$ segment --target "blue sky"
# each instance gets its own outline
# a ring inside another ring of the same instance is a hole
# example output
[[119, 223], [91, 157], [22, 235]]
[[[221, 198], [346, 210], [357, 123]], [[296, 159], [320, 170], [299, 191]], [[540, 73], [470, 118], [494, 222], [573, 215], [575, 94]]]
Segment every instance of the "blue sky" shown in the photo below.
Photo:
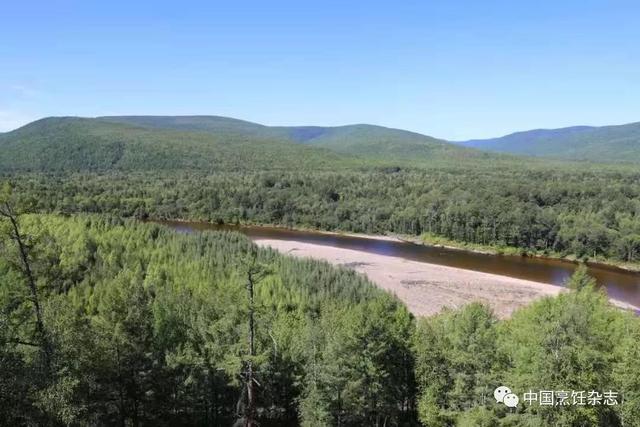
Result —
[[387, 1], [184, 1], [180, 2], [106, 1], [4, 1], [0, 12], [0, 131], [8, 130], [35, 119], [52, 115], [167, 114], [206, 114], [230, 116], [275, 125], [371, 123], [413, 130], [449, 140], [496, 136], [519, 130], [586, 124], [599, 125], [640, 121], [640, 1]]

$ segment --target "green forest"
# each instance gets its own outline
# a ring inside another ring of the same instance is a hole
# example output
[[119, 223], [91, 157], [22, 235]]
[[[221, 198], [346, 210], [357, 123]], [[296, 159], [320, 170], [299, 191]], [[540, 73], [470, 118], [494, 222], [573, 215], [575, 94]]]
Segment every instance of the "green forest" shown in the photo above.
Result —
[[0, 176], [15, 185], [28, 211], [51, 213], [105, 213], [125, 217], [160, 219], [186, 219], [236, 224], [265, 224], [292, 227], [378, 234], [401, 234], [431, 242], [441, 239], [454, 244], [477, 245], [503, 251], [540, 254], [640, 267], [640, 173], [635, 166], [520, 158], [459, 147], [436, 139], [406, 131], [367, 125], [335, 127], [269, 127], [234, 119], [210, 116], [164, 117], [131, 116], [93, 119], [77, 118], [46, 118], [0, 136]]
[[[640, 318], [613, 307], [581, 267], [567, 284], [572, 291], [539, 300], [502, 321], [487, 307], [477, 303], [428, 318], [415, 319], [399, 301], [351, 270], [316, 261], [295, 259], [256, 246], [238, 232], [183, 234], [145, 220], [188, 219], [223, 224], [261, 224], [374, 234], [396, 234], [430, 241], [437, 239], [513, 252], [640, 265], [640, 172], [629, 166], [516, 158], [455, 147], [425, 136], [373, 126], [270, 128], [227, 119], [141, 120], [45, 119], [1, 136], [0, 180], [6, 184], [0, 196], [0, 425], [55, 426], [378, 426], [524, 426], [640, 426]], [[495, 401], [492, 390], [504, 384], [522, 396], [531, 390], [616, 392], [618, 403], [551, 407], [523, 401], [515, 410]]]
[[269, 224], [290, 227], [375, 234], [398, 234], [428, 239], [437, 238], [522, 252], [637, 265], [640, 258], [640, 173], [592, 166], [579, 169], [528, 168], [512, 163], [499, 168], [484, 166], [466, 168], [449, 165], [433, 166], [429, 168], [372, 168], [361, 170], [327, 171], [258, 171], [205, 174], [188, 172], [37, 174], [7, 176], [20, 190], [22, 204], [33, 211], [53, 213], [101, 213], [145, 219], [185, 219], [234, 224]]
[[[180, 234], [158, 225], [100, 215], [15, 215], [11, 204], [2, 204], [0, 275], [0, 420], [2, 425], [97, 426], [242, 425], [247, 409], [247, 372], [250, 365], [255, 383], [255, 418], [263, 426], [583, 426], [587, 425], [640, 426], [640, 373], [637, 362], [640, 352], [640, 319], [610, 306], [581, 268], [568, 284], [574, 291], [538, 302], [517, 312], [510, 320], [498, 321], [487, 307], [477, 304], [416, 321], [394, 297], [383, 292], [352, 271], [309, 260], [295, 260], [255, 246], [241, 234], [225, 232]], [[524, 404], [515, 411], [493, 401], [493, 388], [504, 383], [521, 393], [529, 389], [615, 390], [624, 404], [551, 408]], [[256, 333], [253, 352], [246, 338], [252, 330]], [[248, 299], [248, 282], [255, 284], [255, 299]], [[249, 327], [250, 312], [255, 323]]]

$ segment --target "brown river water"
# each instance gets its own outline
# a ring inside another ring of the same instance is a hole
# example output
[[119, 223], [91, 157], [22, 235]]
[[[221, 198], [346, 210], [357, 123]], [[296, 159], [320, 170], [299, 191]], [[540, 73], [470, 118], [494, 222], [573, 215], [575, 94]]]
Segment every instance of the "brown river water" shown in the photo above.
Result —
[[[319, 232], [294, 230], [272, 227], [219, 225], [200, 222], [155, 221], [181, 232], [189, 233], [210, 230], [238, 231], [252, 239], [270, 239], [303, 242], [397, 257], [415, 261], [441, 265], [489, 273], [562, 286], [578, 265], [571, 261], [517, 256], [483, 254], [462, 250], [423, 245], [401, 241], [395, 241], [355, 236], [330, 234]], [[599, 285], [604, 287], [610, 297], [640, 307], [640, 273], [599, 265], [589, 265], [589, 272], [597, 281]]]

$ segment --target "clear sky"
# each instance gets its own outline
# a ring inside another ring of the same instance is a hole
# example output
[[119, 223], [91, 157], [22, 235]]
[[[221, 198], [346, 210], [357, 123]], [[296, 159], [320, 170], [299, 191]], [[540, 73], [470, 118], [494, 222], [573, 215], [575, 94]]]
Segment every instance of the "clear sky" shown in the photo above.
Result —
[[439, 1], [214, 1], [49, 1], [4, 0], [0, 8], [0, 131], [12, 129], [34, 119], [52, 115], [167, 114], [200, 114], [223, 115], [274, 125], [334, 125], [364, 122], [407, 129], [447, 139], [461, 139], [498, 136], [517, 130], [585, 124], [600, 125], [640, 121], [640, 4], [637, 0]]

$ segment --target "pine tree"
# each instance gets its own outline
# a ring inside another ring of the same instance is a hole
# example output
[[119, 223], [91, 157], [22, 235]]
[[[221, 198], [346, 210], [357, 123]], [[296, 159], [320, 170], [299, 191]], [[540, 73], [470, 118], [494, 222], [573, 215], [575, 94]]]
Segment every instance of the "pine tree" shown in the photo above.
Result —
[[568, 281], [566, 286], [570, 289], [577, 291], [581, 291], [587, 289], [593, 290], [596, 286], [596, 282], [594, 278], [589, 275], [587, 266], [583, 263], [581, 263], [572, 275]]

